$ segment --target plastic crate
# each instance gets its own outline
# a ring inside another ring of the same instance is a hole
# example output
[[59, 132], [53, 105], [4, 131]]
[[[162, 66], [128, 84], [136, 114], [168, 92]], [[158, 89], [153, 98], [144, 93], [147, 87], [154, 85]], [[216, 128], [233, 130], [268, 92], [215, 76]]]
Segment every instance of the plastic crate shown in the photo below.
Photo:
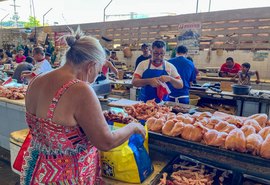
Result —
[[168, 180], [171, 180], [170, 176], [174, 171], [178, 171], [180, 169], [175, 170], [173, 166], [175, 164], [186, 163], [187, 165], [185, 166], [192, 166], [199, 165], [199, 166], [203, 165], [205, 170], [208, 173], [206, 174], [214, 173], [216, 174], [214, 178], [212, 179], [214, 180], [213, 185], [220, 185], [220, 181], [219, 178], [223, 175], [225, 176], [223, 181], [223, 185], [230, 185], [234, 184], [232, 181], [232, 172], [224, 169], [217, 168], [213, 166], [202, 163], [198, 161], [182, 155], [177, 155], [173, 160], [166, 165], [156, 177], [152, 180], [151, 184], [154, 185], [158, 185], [160, 182], [160, 180], [165, 172], [168, 174]]

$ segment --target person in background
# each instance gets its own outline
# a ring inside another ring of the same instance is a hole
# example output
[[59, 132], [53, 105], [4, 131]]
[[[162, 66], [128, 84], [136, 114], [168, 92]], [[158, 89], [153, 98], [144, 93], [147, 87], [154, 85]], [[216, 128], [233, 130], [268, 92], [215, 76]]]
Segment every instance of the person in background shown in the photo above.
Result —
[[141, 47], [141, 51], [144, 53], [138, 57], [135, 64], [135, 71], [136, 69], [140, 62], [141, 63], [143, 61], [151, 58], [149, 47], [149, 45], [145, 43], [143, 43]]
[[17, 62], [16, 61], [17, 52], [14, 48], [11, 53], [12, 53], [12, 58], [13, 62]]
[[110, 59], [110, 52], [106, 47], [105, 49], [106, 59], [105, 63], [102, 68], [102, 73], [106, 76], [108, 72], [109, 68], [111, 72], [113, 72], [117, 77], [118, 75], [118, 71], [111, 62]]
[[24, 56], [26, 57], [30, 56], [30, 50], [28, 46], [26, 45], [25, 44], [24, 51]]
[[226, 59], [226, 63], [223, 64], [220, 69], [219, 76], [222, 77], [234, 77], [241, 69], [241, 65], [233, 61], [235, 60], [231, 57], [229, 57]]
[[110, 59], [117, 61], [119, 60], [115, 51], [112, 51], [111, 54]]
[[31, 71], [33, 69], [34, 65], [34, 63], [35, 63], [33, 58], [28, 56], [28, 58], [27, 56], [25, 62], [20, 63], [16, 68], [12, 77], [12, 78], [17, 80], [18, 83], [23, 83], [23, 80], [21, 75], [23, 71]]
[[15, 60], [17, 64], [24, 62], [26, 58], [23, 54], [24, 54], [24, 50], [23, 49], [19, 49], [18, 53], [15, 58]]
[[[195, 79], [200, 78], [201, 75], [199, 71], [195, 65], [194, 66], [196, 77], [197, 78]], [[189, 60], [194, 64], [193, 58], [189, 56], [187, 56], [188, 61]], [[197, 80], [193, 81], [193, 84], [196, 84], [198, 82], [196, 81]]]
[[[162, 83], [169, 83], [175, 88], [183, 88], [183, 83], [180, 76], [177, 71], [175, 67], [170, 63], [164, 60], [166, 49], [166, 45], [162, 40], [157, 40], [152, 43], [152, 51], [151, 55], [152, 55], [151, 59], [147, 60], [141, 62], [136, 69], [132, 80], [132, 84], [137, 87], [141, 87], [140, 95], [139, 99], [145, 102], [149, 100], [155, 99], [158, 104], [160, 101], [157, 94], [157, 87]], [[163, 100], [165, 101], [168, 100], [168, 96], [164, 96]]]
[[43, 52], [43, 48], [39, 47], [37, 47], [33, 49], [33, 57], [35, 61], [36, 62], [34, 67], [33, 69], [33, 73], [35, 73], [35, 75], [38, 75], [42, 73], [48, 72], [52, 70], [52, 68], [49, 62], [46, 60], [44, 50]]
[[132, 122], [121, 128], [111, 131], [105, 119], [97, 96], [90, 84], [94, 82], [105, 61], [105, 55], [104, 50], [98, 40], [90, 36], [83, 36], [81, 31], [77, 30], [73, 35], [66, 36], [66, 42], [69, 47], [65, 55], [66, 63], [61, 67], [48, 73], [37, 76], [29, 85], [25, 100], [26, 112], [26, 121], [29, 126], [32, 137], [30, 145], [25, 154], [23, 164], [21, 175], [20, 184], [58, 184], [97, 185], [102, 184], [99, 151], [108, 151], [120, 145], [129, 139], [132, 134], [140, 134], [144, 139], [146, 133], [144, 127], [140, 124]]
[[2, 49], [0, 49], [0, 61], [4, 56], [4, 50]]
[[1, 65], [6, 64], [12, 64], [12, 55], [9, 51], [5, 51], [3, 55], [3, 57], [4, 58], [0, 59], [0, 63]]
[[45, 54], [45, 58], [51, 65], [51, 54], [47, 52]]
[[256, 84], [259, 84], [260, 83], [260, 79], [258, 71], [252, 71], [250, 70], [251, 66], [249, 63], [243, 63], [241, 67], [241, 71], [239, 72], [238, 73], [233, 79], [234, 81], [237, 77], [238, 79], [238, 84], [241, 85], [251, 85], [250, 80], [251, 76], [256, 75]]
[[60, 46], [56, 47], [51, 57], [51, 61], [52, 65], [55, 65], [53, 66], [58, 65], [59, 65], [60, 61], [60, 47], [58, 47]]
[[28, 81], [32, 79], [34, 77], [42, 73], [44, 73], [48, 72], [52, 70], [52, 68], [50, 64], [45, 58], [45, 54], [42, 47], [37, 47], [33, 49], [33, 57], [35, 61], [35, 64], [33, 69], [31, 70], [33, 71], [25, 71], [22, 73], [22, 77], [26, 78]]
[[105, 53], [106, 55], [106, 59], [104, 65], [102, 67], [101, 72], [98, 77], [97, 76], [96, 82], [105, 80], [105, 78], [106, 80], [108, 76], [107, 75], [109, 71], [109, 70], [113, 72], [117, 77], [118, 75], [118, 71], [111, 62], [110, 59], [110, 51], [106, 48], [104, 48]]
[[169, 60], [170, 63], [175, 66], [183, 82], [183, 87], [182, 89], [178, 89], [170, 85], [171, 93], [169, 96], [169, 101], [171, 101], [179, 103], [189, 104], [189, 92], [190, 84], [194, 81], [196, 81], [196, 74], [195, 67], [192, 61], [191, 61], [186, 58], [188, 50], [186, 46], [181, 45], [176, 48], [176, 57]]

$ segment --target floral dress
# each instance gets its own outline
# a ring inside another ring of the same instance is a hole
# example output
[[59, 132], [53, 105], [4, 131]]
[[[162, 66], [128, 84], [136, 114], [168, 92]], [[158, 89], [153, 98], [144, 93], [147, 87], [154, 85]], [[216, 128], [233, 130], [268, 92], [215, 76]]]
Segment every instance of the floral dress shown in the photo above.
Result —
[[22, 172], [20, 181], [22, 185], [36, 185], [40, 184], [67, 185], [74, 184], [79, 185], [83, 184], [84, 185], [101, 184], [99, 153], [97, 149], [91, 144], [80, 126], [69, 127], [60, 125], [52, 121], [54, 114], [54, 112], [61, 97], [67, 90], [71, 86], [79, 82], [79, 80], [72, 80], [61, 87], [57, 92], [49, 108], [46, 119], [37, 117], [27, 112], [26, 115], [26, 120], [29, 126], [32, 137], [30, 145], [24, 156], [24, 160], [22, 166]]

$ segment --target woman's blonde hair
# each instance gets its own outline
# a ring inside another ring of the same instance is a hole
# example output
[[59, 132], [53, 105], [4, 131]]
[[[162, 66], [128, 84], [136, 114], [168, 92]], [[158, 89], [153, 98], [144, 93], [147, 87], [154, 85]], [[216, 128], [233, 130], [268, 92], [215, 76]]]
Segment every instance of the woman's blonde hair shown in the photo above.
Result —
[[99, 41], [95, 38], [91, 36], [84, 36], [83, 32], [79, 29], [81, 28], [79, 26], [77, 30], [75, 33], [72, 29], [71, 31], [71, 35], [65, 36], [66, 43], [67, 43], [69, 47], [65, 54], [66, 58], [66, 62], [70, 62], [76, 65], [78, 65], [87, 62], [96, 62], [100, 64], [104, 63], [106, 58], [104, 50], [101, 45]]

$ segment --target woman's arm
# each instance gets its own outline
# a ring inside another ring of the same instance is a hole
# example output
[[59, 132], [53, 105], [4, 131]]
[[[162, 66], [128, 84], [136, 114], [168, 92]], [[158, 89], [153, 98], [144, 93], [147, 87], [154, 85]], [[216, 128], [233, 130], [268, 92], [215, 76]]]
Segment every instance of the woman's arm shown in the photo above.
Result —
[[106, 151], [110, 150], [118, 146], [127, 140], [133, 133], [138, 133], [145, 137], [145, 132], [144, 128], [141, 124], [137, 123], [131, 123], [124, 127], [114, 131], [111, 131], [104, 118], [100, 104], [97, 98], [95, 93], [91, 87], [84, 83], [80, 83], [77, 87], [78, 89], [75, 100], [77, 103], [75, 114], [75, 118], [77, 122], [82, 128], [92, 144], [98, 148], [99, 150]]
[[118, 71], [116, 67], [109, 61], [106, 62], [106, 63], [110, 70], [117, 76], [118, 76]]

